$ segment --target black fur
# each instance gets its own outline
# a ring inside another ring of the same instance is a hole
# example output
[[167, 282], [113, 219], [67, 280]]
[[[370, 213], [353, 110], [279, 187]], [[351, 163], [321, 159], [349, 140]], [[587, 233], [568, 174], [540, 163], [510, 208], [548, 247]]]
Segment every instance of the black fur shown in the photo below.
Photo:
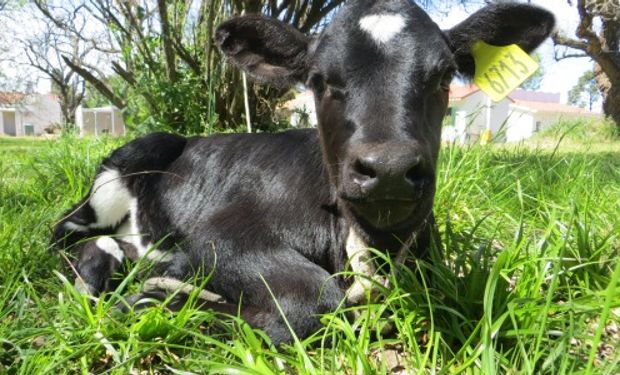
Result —
[[306, 73], [307, 65], [305, 60], [308, 47], [308, 40], [306, 36], [290, 26], [277, 20], [260, 15], [253, 14], [242, 17], [234, 18], [223, 23], [217, 28], [215, 39], [220, 49], [228, 56], [234, 56], [233, 62], [259, 80], [268, 80], [273, 84], [281, 86], [290, 86], [303, 79]]
[[[103, 163], [102, 171], [112, 169], [121, 173], [124, 185], [137, 200], [137, 224], [143, 240], [133, 246], [139, 248], [149, 242], [161, 242], [159, 250], [173, 255], [159, 266], [162, 275], [182, 280], [214, 272], [206, 288], [224, 297], [228, 304], [205, 304], [209, 307], [232, 313], [241, 302], [241, 316], [254, 326], [265, 329], [275, 343], [291, 342], [292, 337], [275, 305], [274, 296], [297, 335], [304, 338], [319, 327], [318, 315], [334, 310], [342, 301], [350, 281], [332, 275], [344, 270], [347, 259], [345, 248], [347, 236], [354, 230], [369, 246], [395, 255], [412, 236], [418, 237], [410, 251], [421, 257], [430, 241], [436, 165], [440, 142], [441, 122], [449, 100], [446, 87], [456, 67], [469, 74], [467, 56], [473, 37], [499, 44], [517, 42], [531, 51], [550, 31], [554, 17], [539, 8], [512, 4], [492, 6], [444, 34], [420, 8], [405, 0], [372, 1], [360, 0], [350, 2], [315, 41], [275, 20], [252, 14], [225, 22], [216, 32], [216, 42], [233, 63], [260, 79], [279, 85], [305, 81], [314, 90], [319, 122], [319, 130], [294, 130], [276, 134], [244, 134], [186, 138], [160, 133], [142, 137], [115, 151]], [[76, 233], [66, 226], [90, 225], [97, 216], [86, 198], [57, 225], [54, 241], [64, 248], [92, 235], [116, 235], [119, 225]], [[116, 267], [104, 253], [98, 259], [90, 242], [77, 243], [78, 271], [97, 291], [106, 289], [105, 279]], [[358, 26], [364, 16], [389, 13], [403, 16], [407, 26], [388, 43], [380, 44]], [[134, 215], [128, 206], [127, 221], [135, 220]], [[150, 291], [146, 296], [163, 294]]]

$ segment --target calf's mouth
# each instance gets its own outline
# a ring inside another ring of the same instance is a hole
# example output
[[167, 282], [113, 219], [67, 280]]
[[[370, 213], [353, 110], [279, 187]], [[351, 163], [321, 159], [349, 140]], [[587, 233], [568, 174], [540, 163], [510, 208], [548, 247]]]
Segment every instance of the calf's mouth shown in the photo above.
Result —
[[348, 194], [344, 191], [340, 196], [353, 214], [366, 224], [375, 229], [383, 231], [400, 231], [415, 226], [417, 222], [424, 219], [428, 214], [432, 207], [432, 203], [434, 198], [434, 183], [430, 181], [417, 187], [411, 194], [405, 195], [370, 195]]

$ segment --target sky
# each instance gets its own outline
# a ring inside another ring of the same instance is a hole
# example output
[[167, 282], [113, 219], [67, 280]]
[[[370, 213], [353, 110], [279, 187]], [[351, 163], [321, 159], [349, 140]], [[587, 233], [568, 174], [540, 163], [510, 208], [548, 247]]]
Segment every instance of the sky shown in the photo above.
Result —
[[[539, 91], [561, 93], [561, 102], [566, 103], [569, 90], [576, 84], [580, 76], [586, 71], [592, 69], [594, 63], [588, 58], [573, 58], [555, 61], [553, 42], [549, 39], [537, 50], [542, 56], [542, 66], [544, 70], [543, 80]], [[564, 35], [574, 37], [574, 32], [579, 20], [577, 11], [574, 6], [570, 6], [566, 0], [534, 0], [530, 2], [552, 11], [556, 17], [557, 27]], [[457, 24], [479, 7], [470, 6], [465, 9], [458, 4], [447, 9], [442, 9], [436, 12], [432, 16], [442, 29], [446, 29]]]

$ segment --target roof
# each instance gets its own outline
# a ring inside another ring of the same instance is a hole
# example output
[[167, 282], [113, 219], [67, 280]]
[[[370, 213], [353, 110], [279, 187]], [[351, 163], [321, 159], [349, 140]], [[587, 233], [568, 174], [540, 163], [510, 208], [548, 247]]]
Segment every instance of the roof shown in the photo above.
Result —
[[449, 96], [450, 100], [461, 100], [481, 90], [476, 86], [472, 84], [463, 86], [459, 85], [451, 84], [450, 89]]
[[597, 115], [583, 108], [557, 103], [542, 102], [523, 100], [514, 100], [513, 106], [519, 107], [538, 112], [566, 113], [581, 114], [588, 114]]
[[516, 100], [536, 102], [553, 103], [560, 103], [561, 98], [560, 93], [553, 93], [534, 91], [518, 89], [509, 94], [510, 99]]
[[0, 105], [8, 105], [17, 104], [21, 102], [27, 95], [28, 94], [16, 92], [0, 92]]

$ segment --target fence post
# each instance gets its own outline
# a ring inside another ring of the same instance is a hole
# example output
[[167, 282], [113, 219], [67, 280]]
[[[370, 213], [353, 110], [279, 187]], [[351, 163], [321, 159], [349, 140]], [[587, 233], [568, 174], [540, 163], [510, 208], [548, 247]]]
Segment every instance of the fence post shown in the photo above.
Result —
[[112, 136], [115, 136], [115, 116], [114, 107], [110, 107], [111, 120], [112, 132]]
[[97, 115], [97, 111], [95, 110], [92, 111], [94, 117], [94, 121], [95, 137], [98, 137], [98, 128]]

